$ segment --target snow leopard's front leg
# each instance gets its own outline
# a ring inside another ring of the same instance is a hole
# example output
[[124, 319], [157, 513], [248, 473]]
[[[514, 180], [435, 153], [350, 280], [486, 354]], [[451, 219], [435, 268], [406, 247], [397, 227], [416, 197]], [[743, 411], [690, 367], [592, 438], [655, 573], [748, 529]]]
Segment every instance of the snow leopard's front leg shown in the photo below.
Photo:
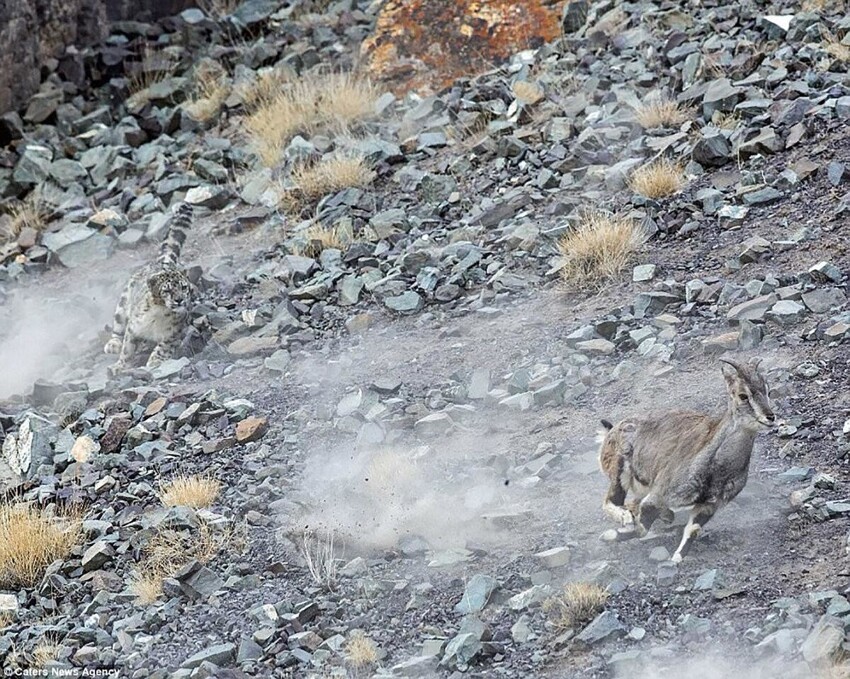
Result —
[[146, 363], [146, 368], [152, 369], [159, 366], [165, 361], [174, 357], [179, 346], [179, 336], [175, 334], [174, 336], [156, 345], [150, 355]]
[[124, 339], [127, 332], [127, 307], [129, 303], [129, 285], [122, 294], [117, 304], [114, 315], [112, 333], [103, 350], [108, 354], [118, 354], [122, 352]]

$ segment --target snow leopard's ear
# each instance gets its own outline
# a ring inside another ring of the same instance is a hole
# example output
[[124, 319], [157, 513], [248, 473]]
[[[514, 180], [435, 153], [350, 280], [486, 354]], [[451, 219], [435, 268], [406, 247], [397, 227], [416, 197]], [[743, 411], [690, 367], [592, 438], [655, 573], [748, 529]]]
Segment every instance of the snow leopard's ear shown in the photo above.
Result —
[[161, 298], [164, 276], [161, 272], [147, 277], [147, 284], [149, 290], [156, 300]]

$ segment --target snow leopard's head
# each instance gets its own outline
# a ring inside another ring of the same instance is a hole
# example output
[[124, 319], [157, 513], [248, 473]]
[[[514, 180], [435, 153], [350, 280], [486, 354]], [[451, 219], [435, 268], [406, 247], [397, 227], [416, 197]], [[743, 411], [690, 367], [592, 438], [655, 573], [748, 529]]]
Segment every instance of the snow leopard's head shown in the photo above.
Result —
[[163, 271], [155, 274], [148, 278], [148, 286], [155, 302], [175, 312], [184, 314], [188, 312], [188, 307], [190, 300], [190, 285], [185, 275], [177, 271]]

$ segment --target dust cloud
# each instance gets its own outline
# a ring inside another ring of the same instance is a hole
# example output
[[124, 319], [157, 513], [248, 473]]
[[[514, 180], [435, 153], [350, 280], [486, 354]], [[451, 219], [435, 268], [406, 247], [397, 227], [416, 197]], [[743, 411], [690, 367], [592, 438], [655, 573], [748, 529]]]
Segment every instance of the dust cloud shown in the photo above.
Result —
[[633, 666], [614, 672], [615, 679], [695, 679], [775, 679], [779, 676], [783, 679], [826, 679], [831, 675], [826, 671], [820, 674], [805, 662], [790, 662], [787, 658], [769, 657], [757, 659], [737, 657], [731, 653], [724, 653], [719, 650], [708, 655], [701, 655], [697, 657], [677, 657], [656, 661], [650, 659], [642, 669], [636, 671]]
[[[98, 333], [110, 322], [115, 303], [120, 295], [121, 276], [80, 276], [68, 272], [57, 282], [16, 287], [0, 306], [0, 398], [29, 392], [34, 382], [40, 379], [75, 379], [74, 362], [93, 350]], [[63, 280], [74, 275], [75, 281]]]
[[[453, 439], [442, 439], [438, 447], [425, 445], [409, 448], [398, 446], [375, 447], [357, 451], [353, 445], [314, 451], [307, 462], [298, 494], [309, 509], [299, 518], [301, 525], [338, 534], [351, 546], [367, 549], [387, 549], [403, 545], [406, 539], [423, 538], [432, 549], [464, 548], [471, 543], [483, 545], [498, 539], [505, 532], [498, 518], [507, 519], [522, 506], [522, 493], [486, 464], [486, 460], [471, 453], [471, 442], [462, 435]], [[479, 438], [476, 446], [480, 452], [488, 448]]]

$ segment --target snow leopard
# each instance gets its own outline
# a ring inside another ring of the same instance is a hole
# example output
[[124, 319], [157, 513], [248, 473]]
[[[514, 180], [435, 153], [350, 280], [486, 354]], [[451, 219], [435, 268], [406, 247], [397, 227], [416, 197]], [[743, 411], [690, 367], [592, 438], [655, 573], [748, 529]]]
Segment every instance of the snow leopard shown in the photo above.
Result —
[[179, 257], [192, 221], [192, 207], [186, 203], [179, 203], [157, 258], [131, 275], [116, 307], [111, 337], [103, 348], [106, 354], [119, 354], [117, 361], [109, 370], [113, 375], [130, 367], [129, 362], [140, 342], [153, 343], [154, 346], [144, 367], [153, 369], [172, 356], [180, 345], [189, 322], [194, 289], [185, 271], [179, 264]]

